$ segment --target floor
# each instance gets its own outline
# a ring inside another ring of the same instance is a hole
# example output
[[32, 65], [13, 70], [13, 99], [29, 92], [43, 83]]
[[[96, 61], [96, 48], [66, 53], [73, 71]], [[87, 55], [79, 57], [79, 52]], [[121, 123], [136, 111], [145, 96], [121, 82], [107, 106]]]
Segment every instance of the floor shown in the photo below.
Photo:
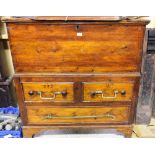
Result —
[[135, 138], [155, 138], [155, 118], [152, 118], [150, 124], [148, 125], [134, 125], [132, 137]]
[[[148, 125], [134, 125], [133, 130], [132, 138], [155, 138], [155, 118], [152, 118], [150, 124]], [[65, 138], [68, 137], [87, 137], [91, 138], [90, 137], [111, 138], [122, 138], [124, 137], [120, 135], [108, 134], [94, 134], [90, 135], [89, 133], [89, 135], [85, 134], [73, 134], [65, 135], [67, 134], [63, 135], [51, 135], [46, 133], [44, 136], [44, 134], [40, 136], [41, 135], [37, 136], [36, 135], [36, 139], [38, 136], [38, 138], [47, 137], [49, 138], [54, 137], [62, 137], [60, 138], [65, 137]]]

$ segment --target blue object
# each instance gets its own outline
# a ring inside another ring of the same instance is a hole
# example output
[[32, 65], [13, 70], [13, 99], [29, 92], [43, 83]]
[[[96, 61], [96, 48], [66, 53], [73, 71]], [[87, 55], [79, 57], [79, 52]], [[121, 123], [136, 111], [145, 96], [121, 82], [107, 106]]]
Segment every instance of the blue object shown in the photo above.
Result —
[[17, 114], [19, 117], [19, 109], [14, 107], [9, 107], [5, 108], [0, 108], [0, 113], [7, 114]]
[[[0, 138], [6, 138], [4, 137], [15, 138], [22, 138], [22, 128], [19, 128], [21, 129], [17, 131], [15, 130], [9, 130], [11, 131], [5, 130], [1, 130], [0, 133]], [[19, 109], [14, 107], [9, 107], [5, 108], [0, 108], [0, 113], [3, 114], [15, 114], [19, 116]]]
[[5, 138], [5, 136], [11, 138], [22, 138], [22, 129], [21, 127], [19, 131], [13, 130], [9, 130], [11, 131], [4, 130], [0, 131], [0, 138]]

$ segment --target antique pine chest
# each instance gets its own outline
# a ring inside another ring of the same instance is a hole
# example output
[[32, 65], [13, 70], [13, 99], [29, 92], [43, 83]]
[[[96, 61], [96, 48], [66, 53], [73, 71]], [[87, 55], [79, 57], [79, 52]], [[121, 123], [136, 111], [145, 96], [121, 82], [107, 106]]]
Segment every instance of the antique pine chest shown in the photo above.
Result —
[[105, 130], [110, 132], [115, 130], [118, 132], [123, 133], [126, 137], [130, 137], [132, 130], [132, 125], [134, 122], [139, 89], [141, 72], [143, 39], [145, 31], [145, 27], [148, 21], [144, 20], [112, 20], [108, 21], [103, 17], [28, 17], [26, 18], [11, 18], [6, 20], [9, 36], [13, 62], [15, 70], [14, 80], [18, 102], [24, 127], [23, 128], [23, 133], [25, 137], [32, 137], [33, 135], [46, 130], [67, 129], [74, 129], [78, 130], [87, 129], [98, 131], [99, 130]]

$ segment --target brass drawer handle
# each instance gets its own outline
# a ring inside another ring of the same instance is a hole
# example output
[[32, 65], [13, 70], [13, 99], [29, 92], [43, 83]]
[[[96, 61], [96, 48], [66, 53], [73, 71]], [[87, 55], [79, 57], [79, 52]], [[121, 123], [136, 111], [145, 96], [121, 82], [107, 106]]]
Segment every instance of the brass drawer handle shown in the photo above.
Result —
[[52, 92], [52, 96], [50, 97], [43, 97], [43, 95], [41, 95], [45, 92], [39, 91], [29, 91], [28, 95], [29, 94], [31, 96], [35, 95], [39, 95], [40, 97], [40, 99], [45, 100], [54, 100], [56, 97], [56, 95], [62, 95], [63, 97], [67, 96], [67, 91], [57, 92]]
[[105, 98], [109, 99], [113, 98], [117, 98], [117, 96], [119, 92], [120, 91], [116, 90], [114, 92], [114, 96], [104, 96], [104, 92], [102, 91], [94, 91], [90, 93], [93, 98], [96, 94], [101, 94], [102, 98], [104, 99]]
[[108, 112], [106, 113], [101, 115], [97, 115], [83, 116], [57, 116], [50, 114], [44, 116], [43, 118], [46, 119], [78, 119], [93, 118], [95, 119], [100, 118], [106, 118], [115, 119], [115, 115], [111, 114], [113, 113]]
[[61, 92], [54, 92], [52, 97], [44, 97], [42, 96], [42, 92], [41, 91], [39, 92], [38, 93], [40, 97], [40, 99], [45, 100], [53, 100], [57, 97], [55, 96], [61, 94]]

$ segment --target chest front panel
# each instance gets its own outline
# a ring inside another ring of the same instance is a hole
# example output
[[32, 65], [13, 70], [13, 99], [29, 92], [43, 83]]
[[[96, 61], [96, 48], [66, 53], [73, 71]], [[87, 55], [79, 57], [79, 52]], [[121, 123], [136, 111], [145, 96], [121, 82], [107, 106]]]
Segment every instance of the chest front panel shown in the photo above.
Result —
[[8, 26], [10, 37], [10, 41], [12, 49], [13, 62], [15, 67], [16, 72], [49, 72], [62, 73], [66, 72], [79, 73], [91, 73], [114, 72], [135, 72], [140, 70], [142, 46], [142, 40], [144, 33], [144, 27], [142, 26], [109, 25], [95, 25], [91, 24], [87, 25], [83, 24], [54, 25], [50, 24], [8, 24]]

